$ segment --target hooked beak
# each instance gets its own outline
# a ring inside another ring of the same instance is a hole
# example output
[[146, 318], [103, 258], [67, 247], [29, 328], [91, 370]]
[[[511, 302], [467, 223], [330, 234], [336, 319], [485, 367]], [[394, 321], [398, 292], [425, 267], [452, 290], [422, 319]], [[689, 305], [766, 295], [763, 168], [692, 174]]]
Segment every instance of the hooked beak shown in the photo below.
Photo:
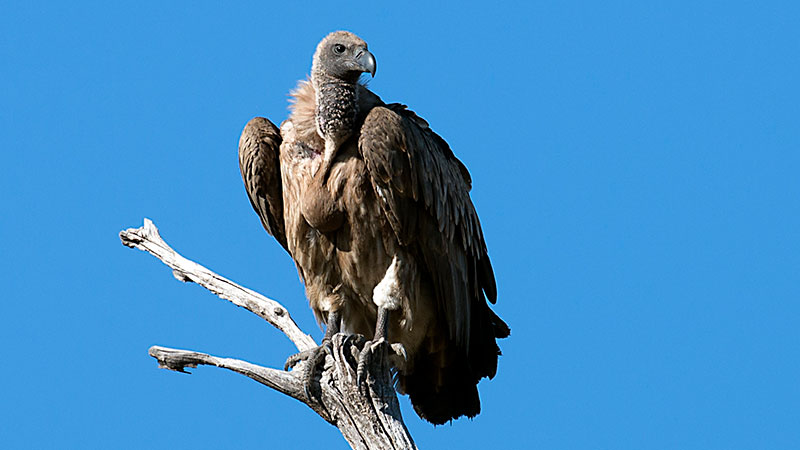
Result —
[[356, 56], [356, 62], [362, 72], [369, 72], [374, 78], [376, 71], [376, 61], [373, 55], [367, 50], [363, 48]]

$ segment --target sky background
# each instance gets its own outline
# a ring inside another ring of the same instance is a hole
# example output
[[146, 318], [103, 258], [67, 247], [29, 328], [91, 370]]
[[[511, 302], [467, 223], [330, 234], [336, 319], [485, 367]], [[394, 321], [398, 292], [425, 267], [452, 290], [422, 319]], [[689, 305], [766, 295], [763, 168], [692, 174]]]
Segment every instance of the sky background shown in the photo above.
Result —
[[259, 2], [219, 5], [215, 2], [141, 2], [111, 6], [106, 2], [16, 2], [0, 5], [0, 147], [2, 156], [0, 238], [2, 369], [0, 373], [0, 445], [4, 448], [348, 448], [338, 431], [301, 404], [232, 372], [202, 366], [189, 376], [159, 369], [146, 350], [153, 345], [187, 348], [279, 368], [293, 349], [288, 340], [258, 317], [217, 298], [196, 285], [179, 283], [156, 258], [120, 245], [118, 232], [151, 217], [174, 249], [217, 272], [284, 303], [302, 328], [320, 338], [291, 259], [262, 228], [247, 199], [238, 170], [237, 143], [243, 125], [256, 114], [278, 123], [286, 117], [287, 92], [308, 74], [315, 44], [330, 31], [347, 28], [366, 39], [379, 64], [371, 88], [385, 100], [407, 103], [442, 135], [473, 174], [472, 198], [480, 215], [499, 286], [498, 312], [511, 326], [495, 380], [480, 383], [483, 411], [477, 418], [435, 428], [417, 418], [406, 399], [401, 399], [406, 423], [420, 448], [645, 449], [800, 449], [800, 107], [800, 13], [796, 2], [530, 2], [526, 4], [405, 2]]

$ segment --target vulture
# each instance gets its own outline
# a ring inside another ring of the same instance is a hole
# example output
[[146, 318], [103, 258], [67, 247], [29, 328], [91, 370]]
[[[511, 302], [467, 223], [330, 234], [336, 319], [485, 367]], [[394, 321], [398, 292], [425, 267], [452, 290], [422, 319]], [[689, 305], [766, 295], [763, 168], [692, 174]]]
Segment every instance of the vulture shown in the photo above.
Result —
[[396, 390], [408, 396], [419, 417], [438, 425], [463, 416], [471, 418], [481, 412], [477, 384], [483, 377], [495, 377], [500, 350], [496, 339], [508, 337], [511, 329], [487, 305], [497, 300], [496, 284], [479, 219], [469, 195], [472, 181], [468, 171], [441, 137], [420, 117], [400, 103], [385, 103], [359, 80], [363, 73], [376, 74], [376, 60], [362, 39], [350, 32], [338, 31], [325, 36], [314, 52], [310, 78], [301, 81], [291, 95], [290, 115], [278, 128], [266, 118], [255, 117], [244, 127], [239, 144], [240, 169], [249, 199], [263, 226], [293, 258], [315, 318], [327, 327], [322, 347], [287, 360], [287, 369], [303, 359], [313, 358], [312, 368], [324, 360], [324, 347], [336, 332], [374, 337], [372, 343], [401, 344], [403, 359], [392, 367]]

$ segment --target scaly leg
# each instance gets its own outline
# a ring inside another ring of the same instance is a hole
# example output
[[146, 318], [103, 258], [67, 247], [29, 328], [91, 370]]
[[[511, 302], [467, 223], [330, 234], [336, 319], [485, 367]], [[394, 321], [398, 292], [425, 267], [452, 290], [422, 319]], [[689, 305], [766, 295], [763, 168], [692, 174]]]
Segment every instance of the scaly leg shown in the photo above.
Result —
[[382, 351], [384, 355], [388, 356], [387, 346], [389, 310], [383, 307], [379, 307], [378, 312], [375, 335], [372, 341], [368, 341], [365, 345], [359, 356], [357, 368], [357, 381], [358, 385], [362, 385], [366, 378], [366, 373], [370, 358], [374, 357], [378, 351]]
[[391, 348], [394, 354], [405, 359], [405, 351], [399, 343], [389, 346], [388, 333], [390, 311], [399, 309], [401, 305], [400, 272], [402, 264], [396, 254], [383, 279], [373, 290], [373, 301], [378, 307], [378, 311], [374, 337], [372, 341], [367, 342], [359, 356], [357, 371], [357, 380], [360, 386], [366, 378], [367, 367], [370, 358], [380, 351], [382, 356], [388, 358], [389, 354], [388, 350]]

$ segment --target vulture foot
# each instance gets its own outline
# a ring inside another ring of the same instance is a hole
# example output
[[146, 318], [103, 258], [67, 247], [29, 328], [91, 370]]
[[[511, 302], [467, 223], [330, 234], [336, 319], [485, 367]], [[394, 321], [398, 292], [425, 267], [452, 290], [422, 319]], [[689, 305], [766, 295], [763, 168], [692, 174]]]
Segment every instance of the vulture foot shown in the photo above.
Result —
[[388, 355], [388, 343], [384, 338], [379, 340], [367, 342], [359, 355], [357, 367], [357, 383], [359, 387], [363, 386], [366, 379], [367, 371], [367, 367], [372, 364], [373, 357], [381, 357], [380, 364], [381, 369], [384, 369], [386, 358]]
[[385, 338], [378, 341], [368, 341], [364, 346], [364, 348], [358, 356], [358, 365], [356, 368], [356, 380], [359, 387], [362, 387], [367, 378], [367, 373], [375, 358], [380, 358], [377, 364], [381, 372], [388, 372], [390, 367], [398, 368], [403, 367], [408, 359], [408, 355], [405, 348], [401, 343], [397, 342], [390, 344]]
[[404, 347], [401, 343], [394, 343], [390, 345], [387, 339], [389, 310], [379, 306], [375, 335], [373, 340], [366, 342], [359, 355], [356, 373], [358, 386], [362, 387], [367, 377], [368, 368], [373, 365], [374, 358], [378, 357], [377, 365], [380, 369], [381, 373], [388, 373], [389, 366], [402, 367], [407, 358], [407, 354]]
[[404, 366], [407, 359], [407, 354], [404, 346], [400, 343], [394, 343], [390, 344], [384, 339], [367, 341], [358, 356], [358, 361], [356, 373], [358, 386], [360, 387], [364, 386], [369, 368], [373, 363], [375, 357], [381, 358], [378, 362], [378, 366], [382, 372], [387, 372], [390, 367], [400, 368]]
[[302, 380], [305, 394], [308, 400], [313, 400], [312, 386], [317, 376], [321, 371], [324, 366], [325, 359], [327, 355], [332, 355], [332, 349], [331, 338], [325, 337], [320, 346], [291, 355], [285, 362], [284, 371], [294, 367], [301, 362], [307, 363], [302, 366], [300, 375]]
[[305, 395], [308, 400], [312, 400], [312, 386], [318, 374], [324, 366], [325, 359], [327, 355], [332, 355], [333, 350], [332, 343], [332, 337], [340, 330], [340, 315], [337, 310], [328, 314], [328, 324], [325, 335], [320, 346], [291, 355], [285, 362], [284, 371], [294, 367], [301, 362], [305, 361], [306, 363], [302, 368], [301, 376], [303, 383]]

